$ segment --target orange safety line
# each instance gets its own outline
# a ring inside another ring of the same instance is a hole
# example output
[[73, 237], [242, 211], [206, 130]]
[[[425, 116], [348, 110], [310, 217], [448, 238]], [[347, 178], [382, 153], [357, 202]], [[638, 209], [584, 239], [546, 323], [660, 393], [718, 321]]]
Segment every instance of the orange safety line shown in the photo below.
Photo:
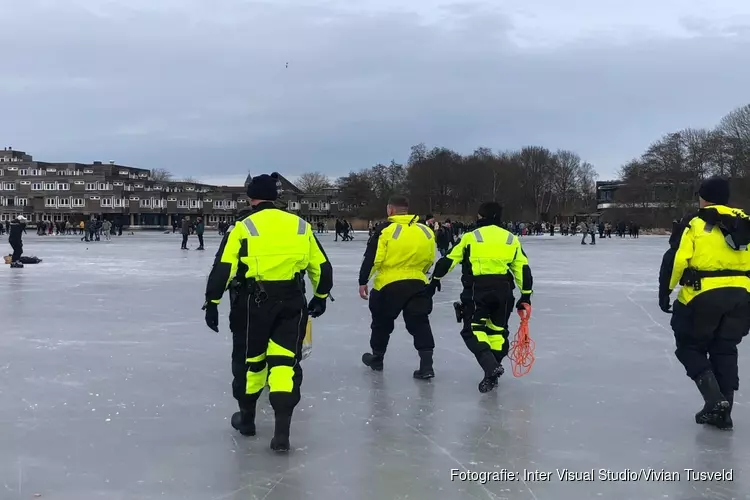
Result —
[[523, 304], [524, 308], [517, 311], [520, 318], [520, 325], [511, 344], [509, 354], [514, 377], [521, 377], [529, 373], [535, 361], [534, 350], [535, 352], [535, 341], [530, 337], [529, 328], [529, 320], [531, 316], [531, 305]]

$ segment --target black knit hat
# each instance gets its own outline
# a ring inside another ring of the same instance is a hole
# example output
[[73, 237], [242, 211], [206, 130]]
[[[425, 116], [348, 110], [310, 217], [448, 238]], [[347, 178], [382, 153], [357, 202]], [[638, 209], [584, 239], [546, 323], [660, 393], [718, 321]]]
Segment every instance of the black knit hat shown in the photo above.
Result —
[[500, 220], [502, 213], [502, 207], [499, 203], [495, 202], [486, 202], [481, 204], [479, 208], [478, 213], [481, 218], [496, 220]]
[[712, 204], [725, 205], [729, 203], [730, 191], [729, 181], [725, 178], [717, 176], [713, 176], [705, 180], [701, 185], [697, 194], [705, 201]]
[[269, 175], [265, 174], [253, 177], [247, 187], [247, 194], [248, 198], [258, 200], [273, 201], [277, 200], [279, 196], [279, 190], [278, 186], [279, 180], [279, 174], [275, 172]]

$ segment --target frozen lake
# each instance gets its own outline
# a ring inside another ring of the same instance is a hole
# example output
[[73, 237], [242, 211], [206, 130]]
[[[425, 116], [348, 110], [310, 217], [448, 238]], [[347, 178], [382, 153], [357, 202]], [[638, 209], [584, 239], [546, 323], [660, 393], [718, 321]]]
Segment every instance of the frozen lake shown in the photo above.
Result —
[[[273, 431], [273, 416], [265, 393], [259, 404], [258, 436], [246, 439], [231, 429], [228, 419], [237, 408], [231, 396], [230, 339], [224, 300], [219, 335], [204, 326], [202, 308], [205, 280], [220, 238], [212, 233], [206, 237], [207, 252], [180, 251], [180, 235], [149, 234], [115, 237], [112, 242], [83, 243], [75, 236], [36, 236], [31, 230], [25, 239], [25, 254], [44, 258], [43, 264], [3, 270], [0, 282], [0, 500], [111, 500], [294, 500], [298, 499], [409, 500], [712, 499], [750, 499], [750, 411], [741, 391], [734, 412], [736, 431], [727, 433], [697, 426], [692, 419], [702, 400], [674, 356], [673, 335], [657, 303], [657, 272], [667, 241], [664, 237], [598, 241], [595, 247], [579, 245], [579, 237], [524, 237], [535, 280], [531, 333], [537, 344], [536, 363], [530, 375], [516, 379], [507, 371], [497, 391], [482, 396], [475, 387], [483, 374], [461, 340], [451, 304], [459, 294], [459, 269], [446, 278], [431, 319], [437, 342], [434, 378], [430, 383], [411, 379], [418, 362], [410, 338], [399, 319], [382, 374], [362, 366], [359, 356], [369, 348], [369, 310], [357, 294], [357, 277], [366, 235], [342, 244], [326, 234], [320, 238], [334, 267], [334, 301], [315, 323], [313, 355], [304, 362], [303, 398], [294, 416], [289, 456], [276, 456], [267, 448]], [[681, 472], [681, 481], [600, 481], [599, 468], [614, 471], [649, 469]], [[552, 476], [482, 483], [451, 480], [451, 470], [501, 473], [552, 472]], [[685, 469], [705, 471], [733, 470], [733, 481], [689, 481]], [[560, 481], [555, 470], [595, 471], [594, 481]], [[741, 373], [747, 377], [748, 355], [741, 346]], [[514, 313], [511, 330], [519, 324]]]

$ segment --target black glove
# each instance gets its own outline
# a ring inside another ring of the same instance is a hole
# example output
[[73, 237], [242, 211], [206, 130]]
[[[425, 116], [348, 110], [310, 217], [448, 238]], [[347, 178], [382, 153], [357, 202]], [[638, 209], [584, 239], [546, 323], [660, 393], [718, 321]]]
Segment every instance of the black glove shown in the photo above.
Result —
[[202, 308], [205, 312], [205, 321], [207, 326], [215, 332], [219, 332], [218, 325], [219, 321], [218, 304], [211, 302], [206, 302]]
[[425, 289], [426, 293], [429, 297], [433, 297], [435, 295], [436, 291], [441, 291], [441, 283], [439, 279], [433, 279], [426, 285]]
[[669, 293], [660, 293], [659, 298], [659, 306], [662, 311], [666, 313], [672, 313], [671, 306], [671, 301]]
[[315, 296], [309, 301], [308, 307], [308, 312], [310, 317], [315, 318], [320, 316], [325, 313], [326, 309], [326, 299]]
[[531, 295], [529, 294], [522, 294], [520, 298], [518, 300], [516, 304], [516, 309], [521, 310], [525, 309], [524, 304], [531, 306]]

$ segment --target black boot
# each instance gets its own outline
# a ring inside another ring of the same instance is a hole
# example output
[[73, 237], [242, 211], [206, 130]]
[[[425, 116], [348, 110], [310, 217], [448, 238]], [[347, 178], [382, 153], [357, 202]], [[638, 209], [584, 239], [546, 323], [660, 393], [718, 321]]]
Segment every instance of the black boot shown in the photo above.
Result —
[[231, 426], [245, 436], [256, 436], [255, 419], [255, 408], [245, 407], [247, 408], [241, 408], [239, 412], [234, 413], [231, 418]]
[[362, 356], [362, 362], [373, 370], [376, 371], [383, 371], [383, 363], [384, 353], [364, 353]]
[[433, 368], [433, 350], [422, 350], [424, 351], [419, 351], [420, 363], [419, 369], [414, 371], [413, 376], [416, 379], [420, 379], [425, 380], [429, 379], [434, 378], [435, 374]]
[[726, 391], [724, 394], [729, 404], [728, 410], [725, 413], [723, 421], [709, 422], [709, 424], [714, 426], [721, 430], [729, 431], [733, 429], [733, 422], [731, 416], [731, 412], [733, 408], [734, 391]]
[[274, 451], [279, 452], [288, 452], [290, 449], [290, 445], [289, 438], [291, 422], [291, 414], [283, 414], [275, 413], [275, 431], [269, 447]]
[[695, 421], [699, 424], [706, 424], [717, 425], [723, 422], [729, 409], [729, 403], [721, 391], [713, 371], [707, 370], [694, 380], [705, 402], [703, 409], [695, 414]]
[[478, 385], [478, 389], [480, 393], [486, 393], [492, 390], [498, 386], [498, 381], [500, 376], [504, 375], [504, 369], [500, 364], [493, 371], [486, 375]]

